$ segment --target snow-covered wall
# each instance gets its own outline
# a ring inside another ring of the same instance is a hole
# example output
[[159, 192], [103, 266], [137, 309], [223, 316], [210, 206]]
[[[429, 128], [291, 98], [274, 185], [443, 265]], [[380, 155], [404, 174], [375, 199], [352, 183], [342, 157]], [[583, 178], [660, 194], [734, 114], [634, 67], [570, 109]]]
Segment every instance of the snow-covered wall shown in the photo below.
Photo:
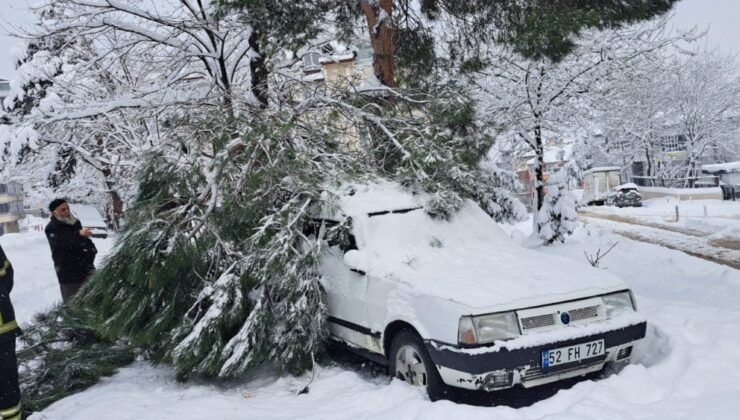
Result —
[[658, 197], [672, 196], [682, 200], [709, 199], [713, 199], [722, 200], [722, 193], [721, 188], [717, 187], [709, 188], [696, 188], [692, 189], [688, 188], [674, 188], [652, 187], [638, 187], [643, 199], [657, 198]]

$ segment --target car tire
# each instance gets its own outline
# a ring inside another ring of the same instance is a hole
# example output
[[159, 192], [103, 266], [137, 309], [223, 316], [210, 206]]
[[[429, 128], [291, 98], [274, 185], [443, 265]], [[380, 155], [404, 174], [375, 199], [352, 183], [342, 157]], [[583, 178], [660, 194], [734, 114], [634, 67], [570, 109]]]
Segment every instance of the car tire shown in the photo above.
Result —
[[429, 356], [419, 335], [414, 331], [404, 328], [393, 337], [388, 355], [389, 373], [393, 378], [397, 378], [413, 386], [424, 387], [431, 401], [435, 401], [446, 397], [450, 388], [443, 382], [436, 367]]

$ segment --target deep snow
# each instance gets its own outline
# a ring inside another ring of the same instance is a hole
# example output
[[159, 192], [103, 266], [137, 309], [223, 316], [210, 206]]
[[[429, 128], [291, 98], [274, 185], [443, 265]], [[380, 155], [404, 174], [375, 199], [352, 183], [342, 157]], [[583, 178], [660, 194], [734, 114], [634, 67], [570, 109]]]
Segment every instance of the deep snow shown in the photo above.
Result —
[[[57, 402], [31, 419], [284, 419], [487, 419], [736, 419], [740, 410], [740, 368], [736, 362], [740, 341], [740, 271], [692, 257], [680, 252], [623, 238], [589, 226], [580, 228], [566, 243], [536, 250], [566, 257], [575, 269], [587, 265], [584, 253], [594, 254], [598, 248], [605, 250], [615, 242], [620, 242], [602, 261], [601, 268], [622, 277], [634, 290], [640, 311], [649, 321], [648, 335], [635, 351], [632, 363], [619, 374], [598, 380], [587, 380], [527, 407], [517, 409], [506, 406], [487, 407], [464, 405], [446, 401], [431, 402], [420, 392], [398, 381], [391, 381], [360, 368], [350, 370], [334, 366], [320, 367], [307, 395], [295, 395], [310, 379], [310, 375], [299, 377], [279, 377], [268, 368], [242, 381], [216, 385], [205, 383], [177, 384], [171, 369], [138, 362], [88, 390]], [[3, 235], [0, 241], [16, 268], [16, 287], [12, 295], [21, 323], [29, 322], [32, 313], [59, 301], [59, 294], [43, 232]], [[96, 240], [101, 255], [110, 249], [112, 240]], [[527, 230], [532, 224], [524, 222], [516, 228]]]

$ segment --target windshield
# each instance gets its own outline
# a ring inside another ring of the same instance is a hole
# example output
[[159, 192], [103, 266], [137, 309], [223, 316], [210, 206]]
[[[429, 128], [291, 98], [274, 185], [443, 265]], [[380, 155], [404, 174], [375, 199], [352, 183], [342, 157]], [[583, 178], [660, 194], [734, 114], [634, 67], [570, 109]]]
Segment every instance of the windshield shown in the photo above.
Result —
[[468, 203], [459, 211], [447, 220], [431, 218], [421, 207], [371, 214], [363, 224], [367, 223], [367, 229], [361, 229], [365, 246], [380, 255], [410, 252], [424, 252], [444, 248], [448, 251], [459, 248], [468, 248], [477, 243], [492, 243], [509, 242], [508, 237], [492, 219], [474, 204]]

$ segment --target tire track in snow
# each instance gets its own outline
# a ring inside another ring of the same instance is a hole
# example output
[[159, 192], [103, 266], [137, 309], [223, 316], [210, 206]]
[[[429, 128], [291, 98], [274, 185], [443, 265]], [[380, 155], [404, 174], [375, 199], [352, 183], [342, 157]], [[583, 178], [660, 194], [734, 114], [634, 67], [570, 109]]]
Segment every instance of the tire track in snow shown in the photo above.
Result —
[[611, 218], [596, 216], [589, 214], [580, 214], [581, 218], [585, 222], [601, 227], [609, 228], [615, 233], [634, 240], [658, 245], [683, 252], [690, 255], [740, 270], [740, 250], [715, 246], [705, 237], [692, 235], [688, 233], [649, 226], [641, 223], [637, 223], [617, 221]]

